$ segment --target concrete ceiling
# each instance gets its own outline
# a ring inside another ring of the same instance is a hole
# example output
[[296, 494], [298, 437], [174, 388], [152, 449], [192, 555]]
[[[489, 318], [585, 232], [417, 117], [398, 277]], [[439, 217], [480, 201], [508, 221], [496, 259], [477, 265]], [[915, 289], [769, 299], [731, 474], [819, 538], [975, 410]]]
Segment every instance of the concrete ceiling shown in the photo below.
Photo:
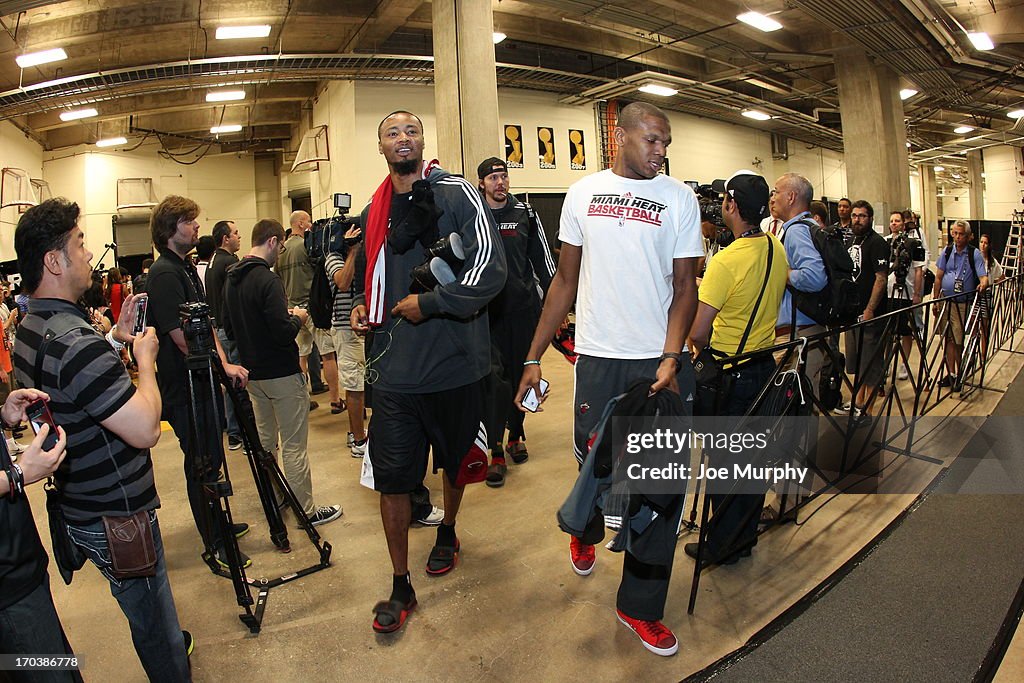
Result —
[[[669, 109], [763, 128], [814, 145], [843, 149], [832, 49], [859, 44], [879, 63], [889, 66], [920, 94], [905, 102], [912, 161], [940, 160], [947, 166], [968, 149], [1024, 141], [1024, 122], [1006, 118], [1008, 110], [1024, 107], [1024, 0], [640, 0], [493, 0], [495, 29], [509, 35], [496, 49], [499, 87], [533, 88], [561, 94], [565, 101], [583, 103], [604, 98], [647, 99]], [[431, 3], [418, 0], [148, 0], [0, 0], [0, 119], [9, 119], [50, 150], [117, 135], [158, 137], [165, 146], [195, 146], [196, 141], [213, 140], [208, 128], [219, 123], [242, 123], [243, 132], [222, 138], [233, 149], [268, 150], [287, 146], [308, 113], [319, 82], [334, 78], [428, 81], [432, 80]], [[270, 36], [261, 39], [215, 40], [218, 25], [270, 24]], [[66, 49], [69, 59], [22, 70], [14, 62], [17, 55], [58, 47]], [[736, 15], [750, 9], [773, 15], [785, 28], [766, 34], [737, 21]], [[640, 95], [635, 86], [651, 75], [676, 83], [680, 94], [667, 98]], [[209, 88], [227, 85], [242, 86], [247, 94], [245, 101], [216, 105], [204, 101]], [[964, 31], [986, 30], [997, 46], [990, 53], [973, 50]], [[85, 105], [97, 108], [99, 117], [63, 122], [58, 113]], [[759, 125], [739, 116], [743, 108], [761, 108], [776, 118]], [[952, 133], [958, 123], [976, 128], [967, 136]]]

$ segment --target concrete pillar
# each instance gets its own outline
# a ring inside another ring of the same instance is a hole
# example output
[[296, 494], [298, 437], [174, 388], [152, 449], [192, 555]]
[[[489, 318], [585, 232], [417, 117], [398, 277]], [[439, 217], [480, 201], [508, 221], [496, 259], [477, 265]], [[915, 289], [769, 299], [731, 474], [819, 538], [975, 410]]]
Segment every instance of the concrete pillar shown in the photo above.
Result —
[[919, 179], [921, 187], [920, 193], [921, 199], [921, 225], [926, 231], [926, 238], [931, 254], [931, 260], [935, 261], [940, 244], [940, 233], [938, 229], [939, 210], [934, 167], [929, 164], [922, 164], [919, 168], [920, 172]]
[[967, 166], [967, 176], [969, 187], [969, 219], [973, 221], [985, 219], [984, 198], [984, 181], [982, 177], [983, 167], [981, 150], [968, 151], [966, 156]]
[[500, 144], [493, 35], [492, 3], [473, 0], [435, 0], [432, 4], [433, 24], [435, 108], [437, 123], [438, 158], [445, 169], [470, 176], [471, 180], [479, 162], [490, 156], [502, 156]]
[[849, 196], [852, 200], [865, 199], [873, 204], [876, 224], [884, 223], [889, 211], [910, 206], [910, 187], [907, 165], [906, 135], [902, 103], [899, 97], [899, 81], [897, 75], [885, 67], [878, 66], [868, 57], [861, 46], [841, 47], [834, 51], [839, 95]]
[[1013, 210], [1024, 209], [1021, 202], [1024, 191], [1024, 179], [1021, 175], [1024, 165], [1019, 147], [1001, 145], [983, 149], [983, 166], [986, 177], [985, 210], [985, 217], [990, 220], [1011, 220]]

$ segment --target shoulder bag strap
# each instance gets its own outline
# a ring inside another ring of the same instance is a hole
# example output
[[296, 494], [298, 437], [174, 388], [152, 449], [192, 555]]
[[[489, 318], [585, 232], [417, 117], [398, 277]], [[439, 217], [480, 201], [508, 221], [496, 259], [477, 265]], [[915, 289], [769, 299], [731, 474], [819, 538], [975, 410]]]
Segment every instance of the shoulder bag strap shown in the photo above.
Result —
[[768, 247], [766, 272], [762, 286], [749, 320], [738, 347], [735, 355], [741, 354], [751, 331], [756, 317], [757, 311], [765, 293], [769, 279], [772, 266], [774, 249], [769, 236], [765, 235]]

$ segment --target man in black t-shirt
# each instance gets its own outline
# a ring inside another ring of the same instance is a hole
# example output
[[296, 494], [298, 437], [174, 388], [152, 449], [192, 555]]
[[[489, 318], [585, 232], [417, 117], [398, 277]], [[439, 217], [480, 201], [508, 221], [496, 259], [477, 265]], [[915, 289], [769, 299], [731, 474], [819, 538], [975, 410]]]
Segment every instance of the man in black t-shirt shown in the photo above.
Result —
[[[167, 196], [153, 211], [151, 222], [152, 239], [160, 255], [150, 270], [147, 283], [149, 297], [148, 320], [156, 329], [159, 342], [157, 361], [158, 377], [163, 406], [163, 418], [171, 424], [185, 457], [186, 489], [195, 522], [206, 548], [217, 549], [217, 562], [226, 567], [221, 556], [222, 542], [218, 535], [200, 481], [202, 476], [195, 455], [199, 451], [211, 457], [204, 467], [219, 470], [221, 447], [211, 440], [221, 441], [222, 435], [218, 430], [200, 430], [212, 441], [205, 446], [189, 445], [189, 401], [185, 360], [188, 350], [180, 319], [179, 306], [185, 303], [205, 302], [205, 290], [194, 265], [188, 255], [198, 241], [199, 221], [199, 206], [191, 200], [180, 196]], [[240, 388], [244, 387], [248, 376], [246, 368], [229, 362], [215, 334], [213, 338], [227, 376]], [[203, 413], [215, 410], [215, 406], [200, 403], [196, 412]], [[236, 525], [235, 535], [242, 535], [249, 529], [246, 525]], [[201, 398], [208, 396], [209, 390], [198, 387], [196, 393]], [[247, 567], [252, 562], [243, 555], [242, 564]]]
[[[873, 208], [866, 200], [858, 200], [852, 204], [851, 217], [852, 237], [847, 246], [854, 265], [854, 278], [860, 301], [867, 302], [860, 320], [869, 321], [887, 312], [885, 294], [889, 265], [889, 245], [873, 228]], [[869, 415], [870, 404], [884, 376], [884, 364], [880, 347], [885, 323], [874, 323], [846, 333], [846, 371], [855, 375], [854, 387], [858, 390], [847, 408], [858, 418]]]
[[[222, 308], [223, 295], [227, 269], [238, 261], [237, 253], [241, 245], [241, 238], [234, 221], [220, 221], [215, 224], [212, 234], [216, 248], [207, 268], [204, 282], [214, 331], [229, 362], [236, 365], [241, 363], [234, 339], [230, 338], [224, 330], [226, 313]], [[230, 450], [236, 450], [242, 447], [241, 431], [235, 413], [233, 402], [225, 396], [225, 413], [228, 437], [228, 446]], [[248, 403], [248, 394], [241, 390], [238, 394], [243, 403]]]

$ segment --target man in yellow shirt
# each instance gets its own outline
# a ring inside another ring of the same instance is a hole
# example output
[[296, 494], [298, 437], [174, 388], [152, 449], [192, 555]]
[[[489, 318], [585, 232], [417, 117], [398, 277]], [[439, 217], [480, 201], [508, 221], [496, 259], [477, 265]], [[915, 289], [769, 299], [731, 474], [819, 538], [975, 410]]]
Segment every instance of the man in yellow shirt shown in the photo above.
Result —
[[[727, 181], [722, 209], [723, 220], [737, 239], [719, 253], [709, 264], [698, 292], [699, 304], [688, 342], [689, 348], [694, 355], [709, 345], [716, 351], [732, 357], [774, 346], [776, 319], [787, 281], [788, 264], [783, 246], [775, 236], [763, 232], [759, 225], [768, 213], [769, 187], [765, 179], [751, 171], [739, 171]], [[713, 516], [710, 521], [705, 556], [708, 563], [731, 564], [750, 554], [750, 549], [756, 542], [756, 528], [765, 495], [739, 495], [727, 506], [723, 506], [727, 494], [710, 492]], [[727, 365], [721, 388], [698, 385], [694, 411], [697, 416], [730, 415], [742, 416], [747, 412], [774, 370], [775, 361], [769, 353], [732, 366]], [[741, 459], [744, 455], [713, 452], [711, 456], [716, 467], [728, 464], [722, 460], [728, 457]], [[690, 557], [697, 557], [697, 543], [689, 543], [683, 548]]]

